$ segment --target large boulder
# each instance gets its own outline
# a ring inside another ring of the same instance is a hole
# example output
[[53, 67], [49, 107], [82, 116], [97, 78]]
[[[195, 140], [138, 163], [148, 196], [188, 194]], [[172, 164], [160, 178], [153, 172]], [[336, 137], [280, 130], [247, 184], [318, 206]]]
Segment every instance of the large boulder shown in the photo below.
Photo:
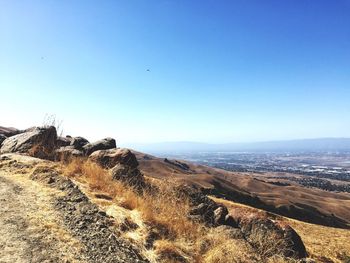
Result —
[[74, 146], [70, 146], [72, 145], [68, 146], [65, 146], [55, 150], [55, 159], [58, 161], [68, 161], [75, 157], [81, 157], [83, 156], [83, 152], [74, 148]]
[[62, 147], [69, 146], [72, 140], [72, 138], [70, 137], [64, 137], [60, 136], [57, 138], [56, 145], [58, 148]]
[[189, 218], [193, 219], [193, 220], [201, 222], [207, 225], [208, 226], [214, 227], [218, 226], [225, 225], [232, 227], [237, 227], [236, 223], [233, 219], [228, 213], [228, 211], [226, 207], [222, 205], [220, 205], [213, 201], [208, 198], [209, 199], [195, 206], [193, 206], [189, 212]]
[[130, 150], [126, 149], [110, 149], [108, 150], [98, 150], [93, 152], [89, 157], [89, 159], [101, 165], [102, 167], [107, 168], [111, 168], [117, 165], [117, 164], [121, 164], [126, 165], [133, 169], [138, 167], [138, 162], [136, 157]]
[[307, 257], [306, 249], [300, 237], [296, 232], [296, 231], [289, 226], [281, 226], [276, 222], [266, 218], [257, 218], [253, 217], [251, 218], [247, 218], [241, 219], [239, 223], [239, 227], [245, 238], [251, 245], [259, 250], [266, 256], [271, 256], [275, 254], [282, 254], [287, 257], [290, 257], [299, 259]]
[[82, 137], [68, 137], [67, 135], [67, 139], [68, 138], [71, 140], [70, 145], [74, 147], [75, 149], [79, 150], [83, 150], [83, 146], [84, 146], [90, 142], [86, 139]]
[[191, 205], [191, 208], [188, 215], [190, 219], [201, 222], [211, 227], [216, 227], [222, 225], [226, 225], [232, 227], [238, 227], [237, 222], [229, 215], [227, 207], [214, 201], [206, 196], [201, 190], [195, 187], [185, 186], [181, 186], [177, 188], [177, 192], [179, 193], [180, 197], [188, 199]]
[[306, 249], [301, 238], [297, 232], [291, 227], [289, 225], [282, 227], [282, 228], [284, 232], [284, 239], [288, 241], [289, 252], [289, 254], [287, 250], [286, 256], [290, 257], [305, 258], [307, 255]]
[[111, 175], [114, 181], [115, 180], [119, 180], [129, 185], [134, 187], [138, 190], [142, 190], [145, 186], [145, 181], [142, 173], [137, 168], [133, 168], [127, 165], [123, 164], [117, 164], [116, 166], [111, 169]]
[[116, 143], [115, 139], [109, 137], [95, 142], [93, 143], [89, 143], [84, 145], [83, 148], [84, 153], [88, 156], [95, 151], [100, 150], [106, 150], [114, 148], [116, 148]]
[[46, 157], [52, 154], [56, 146], [57, 135], [56, 128], [52, 126], [47, 127], [37, 127], [29, 131], [16, 135], [10, 137], [4, 140], [0, 149], [0, 153], [8, 153], [15, 152], [24, 153], [28, 153], [37, 157]]

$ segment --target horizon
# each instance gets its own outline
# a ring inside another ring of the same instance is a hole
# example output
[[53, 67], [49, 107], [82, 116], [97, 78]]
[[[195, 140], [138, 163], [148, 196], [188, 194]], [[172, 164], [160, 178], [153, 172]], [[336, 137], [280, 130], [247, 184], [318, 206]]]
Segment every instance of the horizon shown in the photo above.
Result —
[[350, 1], [331, 1], [249, 1], [237, 0], [218, 3], [214, 1], [140, 1], [135, 4], [128, 1], [76, 1], [72, 3], [68, 1], [0, 1], [0, 88], [2, 111], [0, 125], [23, 129], [35, 125], [41, 125], [46, 114], [53, 114], [62, 121], [65, 134], [78, 135], [94, 140], [109, 136], [114, 137], [122, 145], [141, 143], [145, 144], [184, 141], [213, 144], [224, 143], [243, 143], [328, 138], [350, 138], [350, 105], [348, 101], [350, 95]]
[[140, 152], [157, 155], [159, 154], [167, 156], [173, 154], [197, 153], [213, 152], [217, 153], [222, 152], [242, 152], [259, 153], [266, 152], [264, 153], [281, 152], [318, 152], [350, 152], [350, 138], [313, 138], [311, 139], [288, 140], [270, 141], [249, 142], [213, 143], [189, 142], [171, 142], [149, 143], [122, 145], [123, 147], [127, 147]]

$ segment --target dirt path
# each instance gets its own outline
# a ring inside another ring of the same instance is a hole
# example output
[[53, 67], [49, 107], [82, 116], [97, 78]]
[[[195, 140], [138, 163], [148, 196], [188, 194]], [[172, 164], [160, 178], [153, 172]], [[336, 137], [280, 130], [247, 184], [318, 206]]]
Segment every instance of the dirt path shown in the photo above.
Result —
[[[84, 262], [84, 259], [79, 256], [79, 242], [71, 237], [64, 229], [60, 228], [56, 221], [57, 214], [54, 210], [50, 210], [50, 205], [52, 201], [51, 193], [40, 187], [34, 182], [18, 175], [9, 174], [8, 172], [0, 171], [0, 263], [15, 262]], [[39, 193], [37, 189], [43, 189]]]
[[35, 163], [27, 164], [27, 162], [7, 160], [5, 166], [0, 158], [0, 263], [35, 263], [40, 262], [51, 263], [62, 262], [66, 263], [83, 262], [102, 262], [106, 263], [123, 262], [131, 263], [144, 262], [132, 246], [120, 238], [110, 227], [113, 223], [109, 217], [102, 212], [69, 180], [55, 173], [32, 173]]

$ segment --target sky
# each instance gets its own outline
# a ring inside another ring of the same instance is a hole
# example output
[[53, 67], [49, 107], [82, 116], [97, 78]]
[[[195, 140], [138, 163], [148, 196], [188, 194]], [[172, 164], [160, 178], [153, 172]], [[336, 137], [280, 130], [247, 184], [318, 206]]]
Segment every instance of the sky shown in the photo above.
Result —
[[0, 0], [0, 125], [22, 128], [43, 124], [45, 114], [54, 115], [61, 121], [64, 134], [75, 136], [80, 135], [92, 140], [110, 136], [116, 138], [118, 144], [162, 142], [167, 141], [193, 141], [215, 143], [330, 137], [350, 137], [350, 0], [256, 0], [202, 1], [174, 0], [75, 1], [62, 0], [52, 1]]

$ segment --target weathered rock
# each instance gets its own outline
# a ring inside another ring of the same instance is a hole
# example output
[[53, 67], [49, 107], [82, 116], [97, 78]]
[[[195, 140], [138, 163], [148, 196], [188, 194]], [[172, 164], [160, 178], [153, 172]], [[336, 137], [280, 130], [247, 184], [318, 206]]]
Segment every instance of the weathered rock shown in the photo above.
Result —
[[69, 146], [72, 140], [72, 138], [66, 137], [61, 137], [61, 136], [57, 138], [56, 145], [59, 149], [61, 147]]
[[84, 145], [83, 148], [84, 153], [88, 156], [95, 151], [100, 150], [106, 150], [114, 148], [116, 148], [116, 141], [112, 138], [108, 138], [110, 137], [94, 142], [95, 143], [89, 143]]
[[267, 247], [266, 244], [271, 243], [271, 246], [268, 251], [266, 256], [283, 253], [282, 254], [287, 257], [291, 257], [299, 259], [307, 257], [307, 253], [305, 247], [300, 237], [290, 226], [282, 227], [274, 221], [268, 219], [254, 218], [245, 218], [239, 221], [239, 226], [247, 241], [255, 248], [262, 249], [261, 246]]
[[136, 157], [130, 150], [126, 149], [110, 149], [108, 150], [98, 150], [92, 153], [89, 157], [89, 159], [101, 165], [102, 167], [107, 168], [111, 168], [118, 164], [120, 164], [128, 166], [132, 169], [137, 168], [138, 164], [137, 158]]
[[17, 152], [22, 153], [27, 153], [31, 151], [40, 153], [40, 158], [42, 154], [43, 155], [48, 155], [53, 152], [55, 148], [57, 137], [56, 129], [52, 126], [48, 127], [37, 127], [27, 132], [12, 136], [4, 140], [1, 147], [0, 152], [3, 153]]
[[204, 223], [209, 226], [218, 226], [228, 224], [232, 224], [230, 225], [234, 226], [233, 222], [227, 221], [226, 220], [226, 216], [228, 215], [228, 211], [226, 207], [222, 205], [220, 205], [208, 198], [208, 199], [198, 205], [193, 207], [190, 211], [189, 213], [189, 217], [197, 221], [199, 220], [200, 222]]
[[307, 255], [306, 249], [301, 238], [298, 234], [293, 228], [288, 225], [287, 226], [283, 228], [284, 234], [284, 239], [287, 240], [288, 240], [290, 250], [288, 254], [287, 252], [285, 256], [290, 257], [305, 258]]
[[124, 164], [117, 164], [116, 166], [111, 169], [111, 175], [114, 180], [119, 180], [124, 182], [131, 186], [132, 186], [140, 190], [145, 187], [145, 182], [144, 178], [142, 174], [137, 168], [133, 168]]
[[0, 134], [0, 147], [2, 143], [7, 137], [5, 136], [6, 135]]
[[[89, 142], [88, 140], [82, 137], [73, 137], [71, 140], [70, 145], [74, 147], [74, 148], [78, 150], [82, 150], [84, 145], [88, 144]], [[68, 136], [67, 138], [69, 138]]]
[[187, 186], [181, 186], [177, 188], [177, 191], [182, 198], [188, 198], [192, 207], [189, 213], [189, 218], [190, 218], [196, 221], [199, 221], [211, 227], [217, 226], [225, 224], [230, 224], [234, 226], [233, 222], [226, 221], [226, 216], [228, 215], [228, 211], [226, 207], [217, 203], [208, 197], [200, 190], [195, 187]]
[[225, 220], [223, 224], [224, 225], [236, 228], [238, 228], [238, 224], [231, 215], [230, 216], [229, 214], [225, 216]]
[[76, 157], [81, 157], [83, 156], [83, 152], [74, 148], [74, 146], [64, 146], [66, 147], [61, 147], [55, 151], [55, 158], [56, 160], [65, 161], [69, 161], [71, 158]]
[[17, 129], [12, 127], [4, 127], [0, 126], [0, 134], [5, 135], [3, 136], [9, 137], [22, 133], [23, 131]]
[[213, 220], [215, 225], [223, 225], [225, 223], [225, 219], [228, 214], [228, 211], [226, 207], [225, 206], [221, 206], [219, 207], [213, 211], [214, 216]]

